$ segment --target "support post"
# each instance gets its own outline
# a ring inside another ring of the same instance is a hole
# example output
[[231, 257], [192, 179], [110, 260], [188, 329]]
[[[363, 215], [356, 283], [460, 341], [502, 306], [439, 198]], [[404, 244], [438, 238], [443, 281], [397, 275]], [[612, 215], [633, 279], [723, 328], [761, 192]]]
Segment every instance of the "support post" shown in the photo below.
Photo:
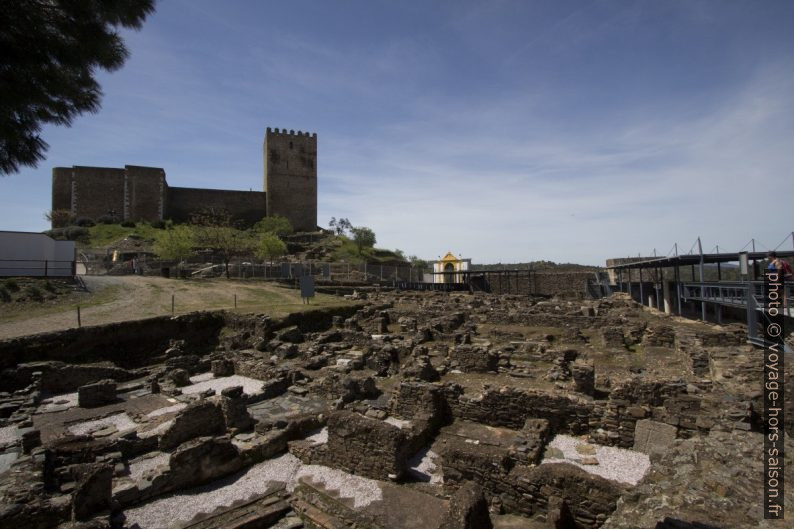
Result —
[[81, 327], [81, 310], [79, 304], [76, 309], [77, 309], [77, 321], [78, 327]]
[[675, 275], [675, 279], [677, 298], [678, 316], [682, 316], [682, 305], [681, 294], [680, 275], [680, 271], [679, 266], [676, 265], [674, 275]]
[[706, 321], [706, 305], [705, 296], [704, 273], [704, 258], [700, 236], [697, 240], [699, 254], [700, 254], [699, 274], [701, 297], [701, 309], [702, 321]]
[[661, 270], [657, 266], [655, 280], [654, 284], [656, 296], [656, 309], [661, 311], [661, 301], [659, 293], [659, 282], [661, 281], [660, 274]]
[[640, 297], [639, 301], [641, 305], [645, 305], [644, 294], [644, 290], [642, 272], [642, 268], [639, 268], [639, 277], [640, 293]]

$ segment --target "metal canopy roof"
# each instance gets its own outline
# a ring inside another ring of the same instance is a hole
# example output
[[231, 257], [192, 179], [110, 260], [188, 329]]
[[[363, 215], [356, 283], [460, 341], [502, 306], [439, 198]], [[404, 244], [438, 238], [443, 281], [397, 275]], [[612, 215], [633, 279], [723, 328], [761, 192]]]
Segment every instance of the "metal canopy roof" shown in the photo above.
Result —
[[[623, 269], [664, 268], [669, 267], [697, 265], [701, 263], [701, 254], [687, 254], [683, 255], [657, 258], [640, 261], [609, 266], [607, 268], [616, 270]], [[702, 254], [702, 262], [706, 264], [714, 263], [739, 262], [739, 252], [732, 253]], [[747, 252], [749, 259], [759, 261], [767, 259], [768, 252]], [[778, 257], [794, 257], [794, 250], [782, 251], [776, 251]]]

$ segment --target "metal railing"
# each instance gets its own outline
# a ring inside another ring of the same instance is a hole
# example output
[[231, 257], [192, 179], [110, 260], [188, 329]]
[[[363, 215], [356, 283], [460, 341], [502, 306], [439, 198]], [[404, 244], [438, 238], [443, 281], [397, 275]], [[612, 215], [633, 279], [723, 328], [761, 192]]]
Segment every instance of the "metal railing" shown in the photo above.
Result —
[[45, 259], [41, 260], [29, 259], [0, 259], [0, 277], [69, 277], [75, 275], [76, 263], [74, 260], [51, 260]]
[[[748, 307], [748, 292], [752, 292], [752, 297], [760, 311], [762, 304], [764, 281], [748, 281], [746, 282], [694, 283], [690, 282], [681, 283], [681, 296], [684, 301], [697, 301], [714, 303], [726, 306], [743, 307]], [[794, 293], [794, 284], [789, 283], [785, 285], [785, 300], [791, 300]]]

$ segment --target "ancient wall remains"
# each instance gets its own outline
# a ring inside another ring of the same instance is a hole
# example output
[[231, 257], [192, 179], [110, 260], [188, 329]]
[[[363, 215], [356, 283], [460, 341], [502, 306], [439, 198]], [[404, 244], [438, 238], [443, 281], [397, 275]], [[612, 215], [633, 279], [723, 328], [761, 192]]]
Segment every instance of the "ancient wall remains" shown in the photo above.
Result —
[[274, 129], [267, 127], [264, 145], [264, 183], [266, 195], [268, 215], [279, 215], [288, 218], [296, 231], [314, 231], [317, 227], [317, 134]]
[[594, 273], [591, 271], [583, 272], [540, 272], [533, 275], [533, 293], [537, 295], [583, 298], [586, 294], [588, 280], [594, 279]]
[[494, 271], [478, 271], [472, 277], [472, 282], [476, 287], [479, 281], [478, 275], [482, 274], [484, 281], [483, 289], [495, 294], [528, 294], [544, 296], [554, 296], [580, 299], [588, 296], [587, 291], [588, 281], [595, 279], [594, 272], [590, 271], [570, 272], [545, 272], [527, 271], [515, 273]]

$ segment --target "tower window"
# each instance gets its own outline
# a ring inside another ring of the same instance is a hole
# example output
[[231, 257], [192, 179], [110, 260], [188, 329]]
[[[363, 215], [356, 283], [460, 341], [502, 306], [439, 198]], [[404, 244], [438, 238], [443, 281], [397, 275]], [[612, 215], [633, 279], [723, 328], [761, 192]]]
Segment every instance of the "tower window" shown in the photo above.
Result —
[[292, 149], [293, 149], [293, 143], [291, 140], [289, 143], [289, 148]]

